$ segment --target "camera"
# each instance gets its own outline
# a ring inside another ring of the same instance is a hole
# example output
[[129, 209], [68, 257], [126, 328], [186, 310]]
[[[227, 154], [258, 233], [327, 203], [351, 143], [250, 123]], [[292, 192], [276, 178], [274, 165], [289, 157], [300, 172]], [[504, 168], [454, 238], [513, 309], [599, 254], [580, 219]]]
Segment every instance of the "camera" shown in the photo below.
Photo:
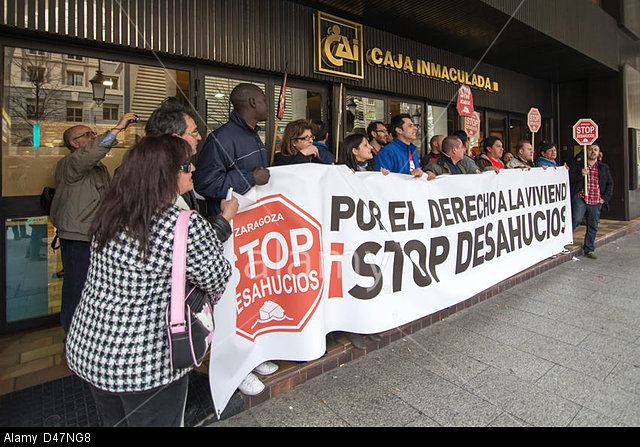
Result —
[[136, 117], [127, 121], [127, 124], [137, 123], [139, 121], [139, 117], [137, 115]]

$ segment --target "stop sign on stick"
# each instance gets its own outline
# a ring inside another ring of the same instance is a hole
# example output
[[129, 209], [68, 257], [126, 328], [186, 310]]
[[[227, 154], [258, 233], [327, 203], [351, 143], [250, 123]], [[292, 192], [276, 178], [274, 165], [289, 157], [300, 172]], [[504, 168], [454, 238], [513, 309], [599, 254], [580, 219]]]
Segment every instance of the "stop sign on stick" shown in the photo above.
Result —
[[469, 137], [473, 137], [479, 133], [480, 125], [480, 118], [478, 113], [474, 112], [472, 116], [465, 117], [465, 129]]
[[584, 119], [580, 119], [573, 127], [573, 137], [575, 141], [581, 145], [585, 146], [593, 144], [598, 138], [598, 126], [592, 119], [586, 118]]
[[464, 85], [459, 88], [457, 103], [457, 108], [459, 115], [464, 116], [473, 116], [474, 110], [473, 100], [473, 96], [470, 87], [466, 85]]
[[528, 126], [531, 132], [534, 133], [538, 132], [541, 126], [541, 114], [537, 108], [531, 108], [528, 113], [527, 120]]

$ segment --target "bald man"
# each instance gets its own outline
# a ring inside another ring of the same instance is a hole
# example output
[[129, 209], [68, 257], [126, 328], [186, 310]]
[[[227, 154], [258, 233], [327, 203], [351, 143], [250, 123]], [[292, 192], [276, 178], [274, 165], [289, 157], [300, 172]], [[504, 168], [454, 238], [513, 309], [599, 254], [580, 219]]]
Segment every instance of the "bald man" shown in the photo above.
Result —
[[51, 206], [50, 218], [57, 231], [60, 242], [62, 263], [64, 273], [60, 319], [65, 335], [69, 331], [73, 314], [79, 302], [88, 271], [90, 255], [90, 240], [89, 231], [95, 212], [98, 208], [111, 181], [108, 169], [100, 162], [117, 142], [116, 135], [138, 122], [135, 113], [127, 113], [121, 117], [117, 125], [99, 136], [89, 127], [82, 124], [68, 128], [63, 135], [63, 142], [70, 152], [57, 163], [55, 175], [55, 193]]

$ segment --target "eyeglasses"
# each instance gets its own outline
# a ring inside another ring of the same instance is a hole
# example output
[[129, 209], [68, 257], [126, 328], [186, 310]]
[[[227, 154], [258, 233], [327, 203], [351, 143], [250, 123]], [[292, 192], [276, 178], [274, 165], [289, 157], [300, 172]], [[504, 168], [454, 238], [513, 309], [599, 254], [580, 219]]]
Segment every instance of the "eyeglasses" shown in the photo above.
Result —
[[181, 171], [185, 172], [186, 173], [190, 173], [192, 169], [192, 163], [190, 162], [187, 163], [181, 166]]
[[74, 141], [78, 139], [83, 137], [90, 138], [97, 136], [97, 133], [93, 131], [88, 131], [72, 139], [72, 141]]
[[189, 135], [195, 137], [199, 136], [200, 135], [198, 129], [193, 130], [195, 131], [189, 132], [185, 132], [184, 135]]
[[305, 137], [301, 137], [295, 138], [295, 140], [299, 140], [314, 141], [315, 139], [315, 137], [313, 136], [303, 136]]

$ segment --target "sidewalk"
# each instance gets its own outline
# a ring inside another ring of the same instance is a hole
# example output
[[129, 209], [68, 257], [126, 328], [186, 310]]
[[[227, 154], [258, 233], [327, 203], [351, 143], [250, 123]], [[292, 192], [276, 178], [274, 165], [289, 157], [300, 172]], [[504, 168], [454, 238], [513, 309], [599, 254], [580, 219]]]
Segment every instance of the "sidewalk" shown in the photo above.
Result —
[[529, 279], [413, 333], [409, 333], [383, 347], [339, 366], [227, 419], [203, 424], [210, 427], [251, 426], [640, 426], [640, 261], [640, 233], [634, 232], [597, 248], [598, 261], [577, 256]]

